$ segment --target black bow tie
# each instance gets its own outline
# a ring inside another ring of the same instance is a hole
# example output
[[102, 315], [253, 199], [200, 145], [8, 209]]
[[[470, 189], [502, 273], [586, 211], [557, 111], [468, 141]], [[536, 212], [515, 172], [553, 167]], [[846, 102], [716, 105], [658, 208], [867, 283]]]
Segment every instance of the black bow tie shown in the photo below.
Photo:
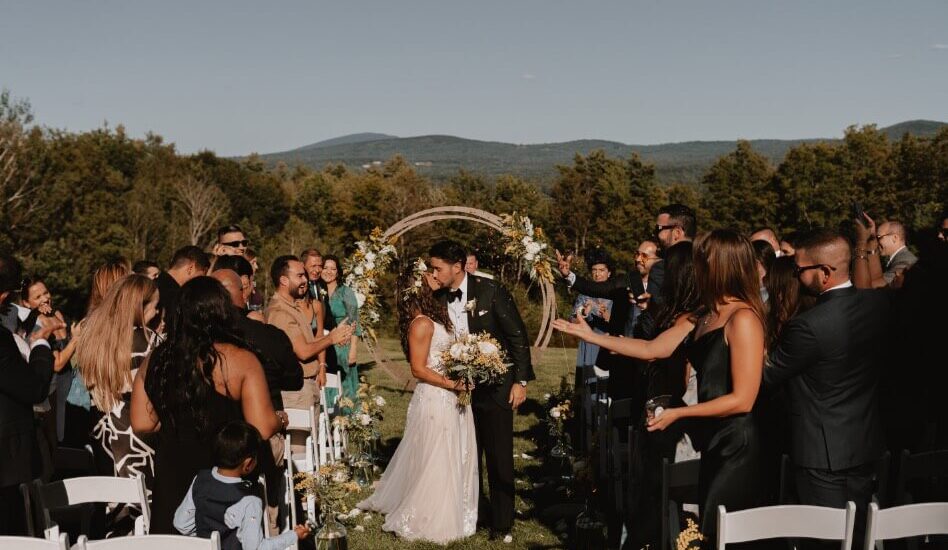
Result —
[[461, 301], [463, 296], [463, 292], [461, 289], [459, 289], [448, 291], [448, 302], [451, 303], [455, 301]]

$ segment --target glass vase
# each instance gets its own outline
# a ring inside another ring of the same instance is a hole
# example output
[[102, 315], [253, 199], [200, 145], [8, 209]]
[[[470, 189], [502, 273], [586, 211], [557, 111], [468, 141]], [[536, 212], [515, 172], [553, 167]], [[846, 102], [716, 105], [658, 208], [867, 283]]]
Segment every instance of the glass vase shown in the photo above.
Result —
[[598, 550], [606, 547], [606, 542], [605, 523], [600, 513], [592, 507], [587, 500], [584, 508], [577, 517], [575, 523], [575, 543], [574, 547], [578, 550]]
[[347, 531], [343, 525], [337, 521], [334, 513], [330, 512], [324, 515], [324, 519], [322, 525], [315, 535], [314, 540], [315, 546], [317, 550], [348, 550]]

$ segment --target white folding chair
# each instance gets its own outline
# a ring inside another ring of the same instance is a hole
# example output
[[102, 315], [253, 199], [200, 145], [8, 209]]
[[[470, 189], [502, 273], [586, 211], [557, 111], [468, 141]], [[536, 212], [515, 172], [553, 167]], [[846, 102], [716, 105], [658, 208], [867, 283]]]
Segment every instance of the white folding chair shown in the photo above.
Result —
[[325, 387], [320, 389], [320, 406], [319, 413], [317, 417], [317, 430], [316, 449], [318, 461], [320, 465], [327, 464], [334, 460], [333, 449], [334, 449], [330, 419], [330, 411], [334, 406], [339, 397], [333, 403], [329, 403], [327, 399]]
[[880, 549], [884, 547], [881, 541], [885, 540], [926, 535], [948, 535], [948, 502], [936, 502], [907, 505], [884, 509], [880, 509], [876, 503], [870, 503], [867, 524], [866, 541], [865, 550], [871, 550], [875, 546]]
[[134, 535], [138, 536], [147, 534], [150, 526], [150, 510], [146, 495], [144, 481], [141, 476], [131, 478], [104, 476], [87, 476], [67, 479], [46, 484], [35, 480], [34, 485], [39, 507], [43, 512], [46, 539], [56, 539], [59, 535], [58, 527], [52, 519], [49, 510], [87, 503], [128, 504], [138, 505], [142, 513], [135, 521]]
[[170, 548], [177, 550], [220, 550], [220, 537], [218, 531], [213, 531], [209, 539], [197, 537], [174, 535], [155, 535], [137, 536], [132, 538], [122, 537], [92, 541], [88, 541], [85, 536], [80, 536], [76, 548], [80, 550], [124, 550], [130, 548], [137, 550], [166, 550]]
[[55, 540], [49, 540], [30, 537], [8, 536], [0, 536], [0, 548], [7, 550], [68, 550], [70, 546], [67, 533], [63, 533]]
[[[304, 432], [308, 435], [305, 438], [304, 453], [290, 453], [295, 463], [295, 470], [300, 471], [312, 472], [318, 465], [315, 449], [315, 443], [318, 438], [318, 432], [316, 420], [316, 406], [311, 406], [309, 410], [288, 408], [284, 410], [288, 417], [287, 432]], [[286, 448], [291, 449], [290, 439], [287, 438]]]
[[[292, 458], [291, 444], [292, 436], [289, 432], [286, 436], [285, 455], [285, 469], [286, 489], [284, 492], [284, 504], [287, 508], [286, 519], [284, 525], [284, 531], [294, 528], [298, 524], [297, 513], [295, 503], [295, 475], [296, 471], [295, 464]], [[291, 548], [298, 549], [298, 544], [294, 543]]]
[[718, 517], [717, 548], [721, 550], [729, 543], [736, 543], [777, 538], [811, 538], [841, 541], [841, 550], [851, 550], [856, 506], [851, 500], [844, 509], [798, 505], [787, 505], [756, 508], [728, 513], [723, 505], [718, 507]]

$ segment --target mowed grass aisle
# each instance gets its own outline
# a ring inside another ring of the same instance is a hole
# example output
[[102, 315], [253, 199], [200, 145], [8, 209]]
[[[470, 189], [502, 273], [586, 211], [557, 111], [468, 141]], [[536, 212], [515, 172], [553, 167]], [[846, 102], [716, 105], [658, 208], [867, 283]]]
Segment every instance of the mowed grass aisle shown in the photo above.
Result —
[[[376, 514], [358, 516], [347, 523], [350, 549], [513, 549], [544, 549], [563, 548], [563, 544], [550, 528], [535, 517], [535, 511], [556, 504], [549, 494], [544, 494], [541, 502], [535, 502], [533, 484], [540, 481], [541, 452], [537, 450], [538, 443], [543, 444], [542, 434], [548, 429], [541, 423], [544, 413], [544, 395], [557, 389], [564, 373], [572, 381], [576, 348], [557, 348], [544, 351], [539, 358], [534, 358], [534, 368], [537, 378], [528, 388], [528, 398], [514, 418], [514, 445], [517, 492], [515, 506], [518, 513], [514, 529], [514, 544], [505, 544], [500, 541], [490, 541], [486, 530], [479, 530], [475, 536], [446, 546], [420, 542], [409, 543], [381, 530], [383, 518]], [[391, 456], [401, 438], [407, 409], [412, 393], [404, 390], [380, 367], [373, 365], [371, 355], [361, 346], [359, 358], [363, 373], [387, 403], [381, 428], [383, 447], [381, 453], [386, 459]], [[382, 339], [379, 344], [384, 357], [403, 373], [407, 373], [409, 367], [396, 339]], [[364, 498], [370, 488], [353, 500]], [[363, 526], [364, 531], [356, 530], [357, 525]], [[522, 458], [523, 453], [532, 458]]]

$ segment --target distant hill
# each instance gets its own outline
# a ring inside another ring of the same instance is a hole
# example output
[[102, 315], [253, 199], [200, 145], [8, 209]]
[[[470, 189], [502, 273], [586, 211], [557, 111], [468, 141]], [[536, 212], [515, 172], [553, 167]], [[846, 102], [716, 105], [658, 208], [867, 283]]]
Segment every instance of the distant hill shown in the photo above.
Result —
[[[320, 169], [329, 164], [341, 163], [354, 168], [365, 167], [388, 159], [397, 154], [414, 164], [419, 172], [437, 180], [449, 178], [462, 169], [488, 176], [508, 174], [543, 182], [551, 180], [556, 174], [555, 165], [570, 164], [575, 154], [586, 154], [600, 148], [610, 156], [624, 158], [636, 151], [645, 161], [655, 163], [659, 180], [665, 182], [697, 182], [715, 159], [734, 150], [736, 141], [699, 141], [653, 145], [633, 145], [601, 140], [584, 140], [543, 144], [519, 144], [474, 140], [444, 135], [434, 135], [400, 138], [383, 134], [364, 133], [345, 136], [312, 144], [289, 151], [260, 155], [261, 160], [272, 166], [281, 162], [291, 167], [300, 164]], [[751, 140], [754, 149], [775, 162], [779, 162], [790, 148], [804, 142], [837, 141], [833, 139], [814, 138], [794, 140]], [[891, 140], [898, 140], [907, 132], [918, 136], [931, 136], [948, 123], [922, 120], [901, 123], [882, 129]]]

